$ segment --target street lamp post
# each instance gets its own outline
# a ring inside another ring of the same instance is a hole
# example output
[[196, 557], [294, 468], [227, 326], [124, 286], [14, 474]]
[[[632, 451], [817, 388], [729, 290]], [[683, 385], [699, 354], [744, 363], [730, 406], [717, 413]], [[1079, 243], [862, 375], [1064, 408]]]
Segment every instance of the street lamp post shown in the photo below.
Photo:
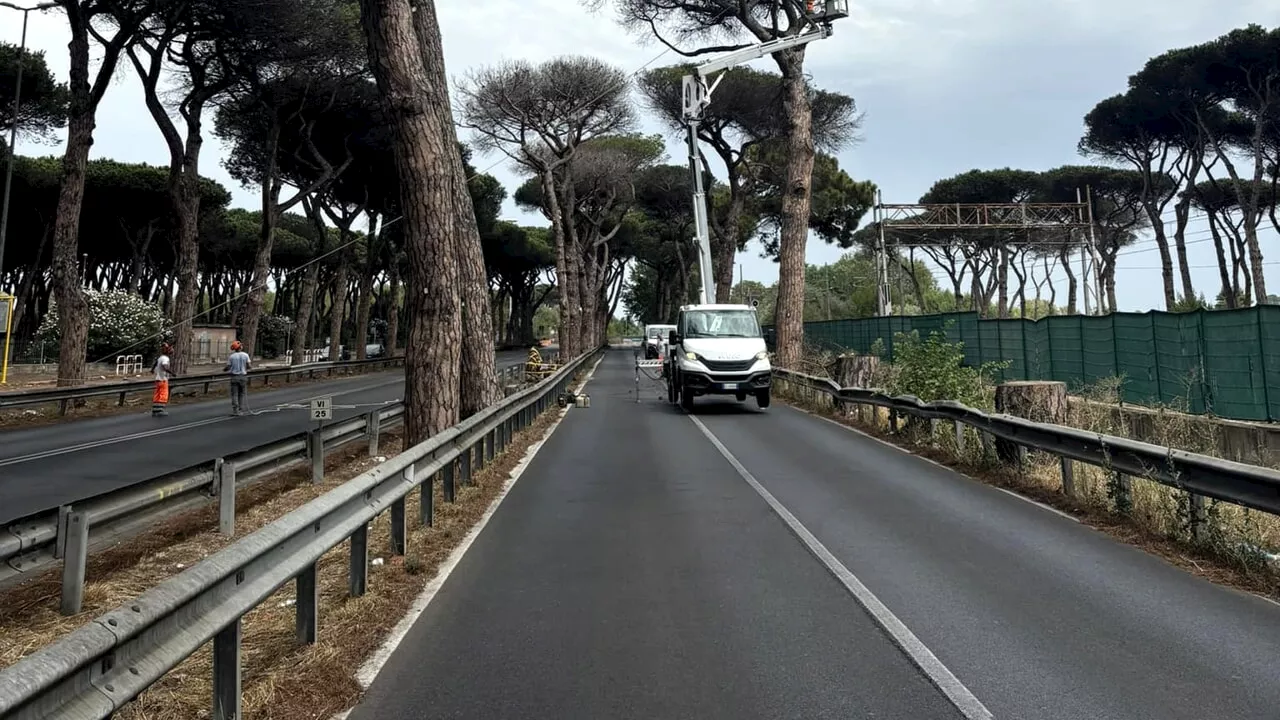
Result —
[[[49, 9], [57, 6], [56, 2], [47, 2], [26, 8], [0, 0], [0, 6], [21, 12], [23, 16], [18, 62], [14, 92], [8, 154], [3, 191], [3, 197], [0, 201], [0, 283], [4, 280], [4, 262], [11, 189], [13, 171], [16, 160], [17, 131], [19, 123], [21, 89], [25, 66], [25, 45], [30, 11]], [[0, 383], [6, 382], [10, 334], [13, 329], [8, 322], [13, 310], [11, 306], [14, 300], [10, 293], [9, 307], [6, 308], [6, 317], [0, 319], [0, 329], [5, 330], [5, 340], [0, 357]]]

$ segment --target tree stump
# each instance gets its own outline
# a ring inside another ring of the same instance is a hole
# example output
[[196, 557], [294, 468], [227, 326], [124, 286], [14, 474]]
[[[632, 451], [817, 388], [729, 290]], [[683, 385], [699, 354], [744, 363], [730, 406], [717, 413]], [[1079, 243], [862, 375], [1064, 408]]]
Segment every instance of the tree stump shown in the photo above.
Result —
[[[862, 356], [851, 354], [842, 354], [836, 358], [834, 370], [834, 380], [843, 388], [870, 388], [873, 382], [874, 375], [878, 368], [880, 358], [873, 356]], [[846, 417], [857, 407], [860, 411], [861, 406], [838, 403]]]
[[[997, 386], [995, 396], [995, 406], [998, 413], [1011, 415], [1036, 422], [1056, 424], [1065, 424], [1068, 408], [1067, 388], [1065, 382], [1051, 381], [1012, 381]], [[996, 447], [997, 456], [1003, 461], [1011, 463], [1017, 461], [1019, 453], [1017, 444], [997, 438]]]
[[836, 382], [843, 388], [870, 388], [879, 366], [880, 358], [873, 356], [865, 356], [846, 354], [836, 357], [835, 378]]

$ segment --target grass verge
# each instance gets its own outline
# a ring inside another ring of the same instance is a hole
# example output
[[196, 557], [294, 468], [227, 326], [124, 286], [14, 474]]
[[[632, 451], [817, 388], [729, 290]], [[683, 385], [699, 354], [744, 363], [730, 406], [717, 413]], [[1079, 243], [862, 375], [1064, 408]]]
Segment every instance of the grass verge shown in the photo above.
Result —
[[1030, 453], [1021, 467], [1008, 467], [998, 462], [969, 427], [963, 449], [958, 445], [952, 424], [944, 423], [935, 435], [928, 422], [906, 423], [895, 433], [890, 432], [887, 411], [878, 408], [876, 413], [836, 410], [828, 400], [815, 400], [799, 390], [777, 392], [779, 399], [812, 414], [840, 423], [954, 470], [977, 481], [1008, 489], [1067, 513], [1119, 541], [1138, 547], [1175, 565], [1211, 581], [1280, 601], [1280, 574], [1260, 549], [1280, 545], [1280, 517], [1225, 503], [1207, 501], [1208, 519], [1202, 540], [1192, 539], [1187, 521], [1188, 494], [1144, 478], [1131, 478], [1130, 502], [1123, 512], [1116, 508], [1117, 479], [1102, 468], [1073, 462], [1076, 495], [1072, 498], [1063, 493], [1059, 458], [1045, 453]]

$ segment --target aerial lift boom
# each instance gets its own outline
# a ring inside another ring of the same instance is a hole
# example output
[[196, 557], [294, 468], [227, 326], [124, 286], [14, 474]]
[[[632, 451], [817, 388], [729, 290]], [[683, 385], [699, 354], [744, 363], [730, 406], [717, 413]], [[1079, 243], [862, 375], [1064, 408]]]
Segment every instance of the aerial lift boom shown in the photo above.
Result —
[[686, 125], [690, 167], [694, 186], [693, 206], [701, 283], [699, 305], [715, 302], [715, 281], [713, 273], [707, 205], [702, 172], [705, 162], [698, 145], [698, 130], [704, 111], [711, 101], [711, 96], [723, 75], [717, 77], [708, 84], [710, 76], [780, 51], [801, 46], [832, 36], [832, 22], [848, 16], [848, 0], [809, 0], [806, 5], [807, 28], [795, 35], [780, 38], [730, 52], [695, 67], [694, 73], [684, 77], [682, 82], [683, 116]]

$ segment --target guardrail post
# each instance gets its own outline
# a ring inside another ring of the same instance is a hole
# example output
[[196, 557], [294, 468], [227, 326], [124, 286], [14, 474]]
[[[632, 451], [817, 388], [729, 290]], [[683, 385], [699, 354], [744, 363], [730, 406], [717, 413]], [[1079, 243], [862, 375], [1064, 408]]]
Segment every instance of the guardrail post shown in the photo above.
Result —
[[1069, 497], [1074, 498], [1076, 494], [1074, 480], [1074, 463], [1072, 459], [1065, 457], [1061, 457], [1060, 461], [1062, 484], [1062, 490], [1065, 495]]
[[126, 400], [126, 392], [120, 392], [118, 398], [118, 407], [124, 407]]
[[58, 522], [55, 540], [54, 555], [55, 559], [64, 559], [69, 527], [68, 522], [72, 509], [72, 505], [61, 505], [58, 510]]
[[218, 484], [219, 508], [219, 529], [222, 534], [230, 536], [235, 534], [236, 492], [236, 474], [235, 463], [226, 461], [223, 457], [215, 460], [215, 479]]
[[501, 442], [502, 427], [501, 423], [487, 434], [484, 453], [486, 465], [493, 460], [498, 451], [498, 443]]
[[433, 526], [434, 507], [434, 486], [435, 476], [424, 481], [419, 487], [420, 498], [419, 513], [419, 523], [420, 527], [429, 527]]
[[[406, 547], [406, 500], [403, 496], [391, 502], [390, 511], [390, 552], [392, 556], [404, 556]], [[412, 482], [412, 468], [407, 468], [402, 475], [408, 481]]]
[[1205, 505], [1206, 500], [1205, 496], [1194, 493], [1188, 492], [1189, 498], [1189, 528], [1193, 540], [1199, 542], [1204, 541], [1207, 529], [1206, 525], [1207, 515]]
[[69, 405], [69, 400], [64, 399], [59, 402], [59, 416], [65, 416], [67, 413]]
[[295, 631], [297, 640], [304, 644], [314, 644], [318, 637], [318, 599], [317, 564], [311, 563], [296, 577]]
[[368, 569], [368, 524], [364, 523], [350, 536], [349, 591], [349, 596], [354, 597], [359, 597], [364, 595], [367, 589]]
[[448, 463], [442, 470], [442, 491], [445, 502], [451, 504], [455, 502], [456, 495], [455, 466], [459, 463], [462, 456]]
[[897, 410], [891, 408], [889, 411], [889, 432], [895, 434], [898, 432], [898, 415]]
[[313, 484], [321, 484], [324, 480], [324, 448], [322, 431], [318, 428], [311, 431], [308, 436], [309, 451], [312, 467], [312, 480]]
[[67, 519], [67, 536], [64, 553], [61, 592], [61, 613], [65, 616], [77, 615], [82, 609], [88, 549], [89, 532], [88, 519], [84, 513], [72, 511]]
[[930, 419], [930, 444], [932, 445], [937, 443], [937, 432], [940, 422], [938, 419]]
[[238, 618], [227, 627], [217, 633], [213, 640], [213, 711], [212, 715], [214, 720], [240, 720], [242, 715], [241, 700], [241, 641], [242, 627], [241, 620]]
[[460, 456], [460, 466], [458, 476], [458, 483], [463, 486], [467, 486], [470, 482], [472, 473], [472, 464], [474, 452], [473, 448], [469, 447], [462, 452]]
[[381, 419], [380, 414], [380, 410], [376, 409], [369, 413], [366, 420], [366, 431], [368, 439], [368, 454], [370, 458], [378, 455], [379, 446], [380, 424]]
[[955, 438], [957, 449], [957, 456], [963, 455], [965, 448], [965, 425], [959, 421], [954, 421], [955, 429]]

